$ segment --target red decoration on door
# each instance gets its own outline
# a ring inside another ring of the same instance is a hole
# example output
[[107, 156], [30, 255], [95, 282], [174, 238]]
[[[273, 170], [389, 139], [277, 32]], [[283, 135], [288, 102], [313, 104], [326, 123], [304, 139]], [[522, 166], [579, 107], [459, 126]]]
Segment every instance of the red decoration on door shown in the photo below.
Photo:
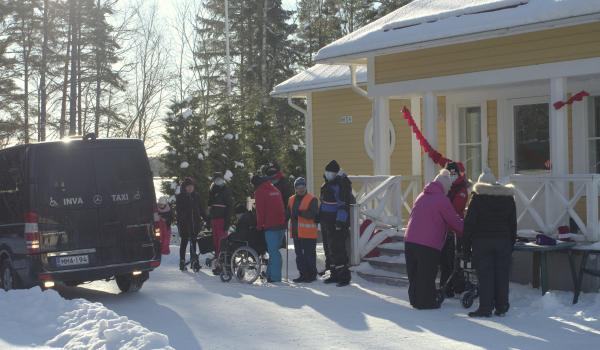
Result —
[[[451, 160], [445, 157], [431, 146], [417, 125], [412, 115], [407, 107], [403, 107], [402, 112], [404, 118], [408, 123], [420, 144], [423, 150], [429, 157], [433, 162], [441, 167], [445, 167]], [[458, 165], [461, 172], [465, 172], [464, 166], [461, 162], [457, 162]]]
[[566, 105], [571, 105], [576, 101], [582, 101], [584, 97], [590, 96], [588, 92], [587, 92], [583, 90], [569, 98], [567, 101], [558, 101], [553, 104], [553, 105], [556, 110], [560, 110], [562, 108]]

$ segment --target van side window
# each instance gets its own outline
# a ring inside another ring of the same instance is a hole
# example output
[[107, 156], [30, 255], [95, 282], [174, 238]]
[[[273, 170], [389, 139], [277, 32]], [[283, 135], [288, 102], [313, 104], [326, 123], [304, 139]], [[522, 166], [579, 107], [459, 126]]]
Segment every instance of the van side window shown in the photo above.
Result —
[[25, 196], [23, 163], [21, 157], [22, 153], [18, 150], [12, 150], [0, 153], [0, 224], [5, 225], [7, 224], [22, 223], [24, 218]]

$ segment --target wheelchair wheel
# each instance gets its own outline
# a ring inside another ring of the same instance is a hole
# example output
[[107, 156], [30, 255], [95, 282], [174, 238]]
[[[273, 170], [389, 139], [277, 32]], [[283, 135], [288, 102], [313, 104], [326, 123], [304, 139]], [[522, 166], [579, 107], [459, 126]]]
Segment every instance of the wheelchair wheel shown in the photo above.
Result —
[[246, 247], [241, 247], [235, 250], [231, 258], [231, 270], [232, 272], [240, 282], [251, 284], [255, 282], [260, 277], [261, 267], [260, 257], [256, 251], [250, 247], [244, 246]]
[[464, 293], [461, 299], [461, 303], [463, 307], [467, 309], [471, 307], [473, 305], [476, 295], [474, 291], [468, 291]]

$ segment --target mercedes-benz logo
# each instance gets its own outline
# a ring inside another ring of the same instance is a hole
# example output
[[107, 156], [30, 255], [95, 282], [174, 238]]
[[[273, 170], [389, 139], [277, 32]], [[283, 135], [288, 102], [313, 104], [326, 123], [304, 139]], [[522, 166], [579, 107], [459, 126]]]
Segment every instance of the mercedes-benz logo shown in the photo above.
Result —
[[97, 205], [103, 204], [102, 203], [103, 199], [101, 195], [97, 194], [95, 195], [94, 195], [93, 199], [93, 203]]

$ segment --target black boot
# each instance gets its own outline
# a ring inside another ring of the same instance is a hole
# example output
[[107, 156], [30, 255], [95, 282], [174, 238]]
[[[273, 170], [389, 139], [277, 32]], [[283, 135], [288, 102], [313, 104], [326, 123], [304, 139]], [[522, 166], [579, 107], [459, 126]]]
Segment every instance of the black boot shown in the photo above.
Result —
[[336, 269], [334, 268], [333, 267], [330, 271], [330, 277], [325, 280], [324, 282], [325, 284], [329, 284], [338, 283], [338, 274]]
[[291, 280], [295, 283], [300, 283], [305, 282], [306, 279], [305, 278], [303, 275], [300, 275], [298, 278]]
[[348, 286], [350, 283], [351, 277], [351, 273], [348, 265], [345, 265], [339, 269], [337, 269], [337, 279], [338, 281], [337, 286], [340, 287]]
[[180, 264], [179, 267], [180, 271], [186, 271], [187, 269], [185, 262], [185, 260], [180, 260]]
[[471, 317], [475, 318], [478, 317], [483, 317], [487, 318], [491, 317], [491, 312], [489, 312], [478, 309], [476, 311], [468, 313], [468, 316]]

